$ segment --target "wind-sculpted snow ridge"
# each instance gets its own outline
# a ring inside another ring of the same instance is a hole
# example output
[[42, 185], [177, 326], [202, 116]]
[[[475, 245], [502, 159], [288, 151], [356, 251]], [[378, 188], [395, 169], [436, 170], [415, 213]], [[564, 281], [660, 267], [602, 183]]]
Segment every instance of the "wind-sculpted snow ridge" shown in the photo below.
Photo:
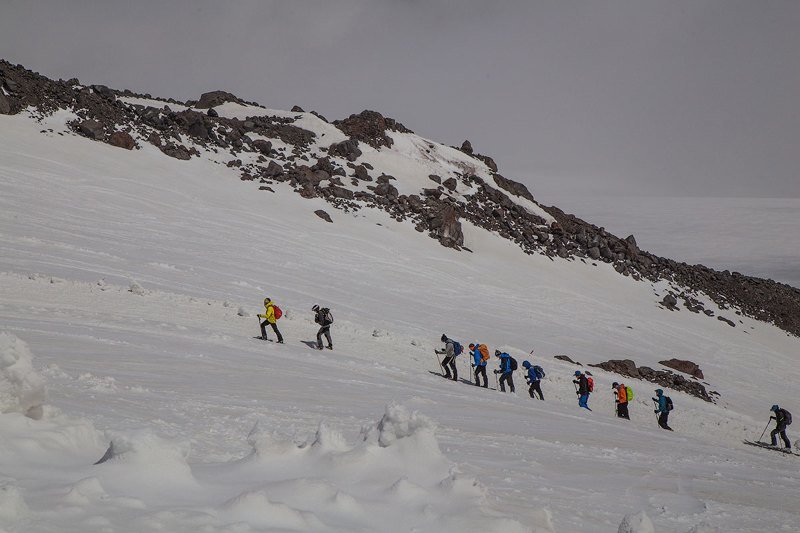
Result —
[[0, 332], [0, 413], [18, 412], [35, 419], [42, 418], [42, 407], [46, 397], [45, 384], [43, 377], [33, 369], [31, 352], [25, 342], [13, 335]]
[[473, 531], [498, 532], [550, 531], [552, 527], [546, 523], [526, 527], [489, 510], [486, 504], [486, 490], [475, 479], [459, 474], [441, 452], [435, 436], [433, 421], [398, 405], [389, 405], [377, 425], [364, 429], [357, 443], [351, 446], [343, 436], [323, 423], [309, 440], [298, 445], [255, 427], [249, 438], [254, 451], [230, 469], [220, 468], [214, 475], [219, 479], [250, 477], [258, 480], [258, 487], [241, 493], [215, 508], [215, 515], [224, 522], [246, 521], [265, 527], [282, 527], [306, 531]]

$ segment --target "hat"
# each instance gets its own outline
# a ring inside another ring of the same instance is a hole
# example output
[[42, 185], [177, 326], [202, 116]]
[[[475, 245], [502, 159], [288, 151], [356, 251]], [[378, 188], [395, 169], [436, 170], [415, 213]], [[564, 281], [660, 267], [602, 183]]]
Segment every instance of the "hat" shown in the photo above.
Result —
[[447, 334], [442, 334], [441, 339], [442, 342], [446, 342], [448, 339], [446, 335]]
[[270, 304], [271, 300], [269, 297], [265, 297], [264, 300], [264, 305]]
[[612, 385], [612, 388], [615, 388], [619, 386], [619, 383], [618, 382], [614, 382]]
[[522, 364], [523, 367], [528, 368], [532, 365], [531, 364], [529, 361], [525, 360]]
[[776, 404], [771, 407], [771, 411], [776, 412], [779, 410], [779, 406]]
[[312, 311], [319, 311], [320, 307], [319, 305], [315, 304], [315, 305], [311, 307]]
[[469, 346], [470, 349], [474, 349], [476, 345], [474, 343], [470, 343]]
[[662, 395], [663, 394], [663, 390], [661, 389], [655, 389], [655, 391], [658, 395]]
[[576, 376], [582, 375], [580, 374], [582, 373], [578, 370], [576, 370], [574, 374]]
[[494, 353], [496, 357], [501, 355], [501, 353], [499, 349], [496, 349]]

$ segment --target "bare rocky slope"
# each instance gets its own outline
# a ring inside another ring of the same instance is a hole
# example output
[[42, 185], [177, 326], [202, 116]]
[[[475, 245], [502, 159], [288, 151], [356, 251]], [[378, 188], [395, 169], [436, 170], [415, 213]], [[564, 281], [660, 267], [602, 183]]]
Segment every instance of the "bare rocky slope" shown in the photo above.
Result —
[[[389, 149], [394, 144], [394, 133], [413, 134], [401, 123], [370, 110], [331, 123], [314, 111], [309, 114], [341, 131], [345, 139], [328, 143], [298, 123], [306, 113], [297, 106], [289, 113], [271, 115], [256, 103], [244, 101], [225, 91], [204, 92], [198, 101], [181, 102], [112, 89], [99, 85], [83, 85], [76, 79], [55, 81], [0, 59], [0, 114], [16, 114], [25, 110], [40, 118], [61, 110], [70, 110], [77, 117], [69, 123], [74, 133], [130, 151], [148, 142], [170, 157], [186, 160], [201, 156], [200, 149], [229, 155], [228, 166], [239, 169], [241, 180], [257, 180], [265, 194], [273, 190], [271, 185], [285, 183], [303, 197], [323, 197], [333, 208], [354, 212], [367, 206], [384, 210], [398, 221], [410, 220], [417, 230], [438, 240], [442, 245], [469, 252], [465, 247], [461, 221], [468, 221], [518, 245], [527, 254], [544, 254], [553, 259], [610, 263], [622, 275], [644, 280], [671, 280], [674, 291], [659, 302], [666, 310], [713, 314], [695, 296], [702, 291], [723, 308], [774, 324], [792, 335], [800, 335], [800, 289], [774, 281], [678, 262], [639, 249], [633, 236], [622, 239], [555, 207], [539, 206], [526, 186], [501, 175], [493, 158], [476, 153], [468, 140], [456, 149], [471, 161], [444, 175], [432, 174], [424, 177], [429, 185], [414, 194], [400, 194], [397, 178], [362, 160], [363, 149]], [[257, 112], [243, 118], [225, 118], [214, 108], [232, 102]], [[442, 146], [427, 140], [429, 153]], [[137, 98], [151, 102], [147, 105], [125, 101]], [[735, 319], [716, 317], [735, 328]], [[316, 214], [330, 221], [328, 214], [321, 210]]]

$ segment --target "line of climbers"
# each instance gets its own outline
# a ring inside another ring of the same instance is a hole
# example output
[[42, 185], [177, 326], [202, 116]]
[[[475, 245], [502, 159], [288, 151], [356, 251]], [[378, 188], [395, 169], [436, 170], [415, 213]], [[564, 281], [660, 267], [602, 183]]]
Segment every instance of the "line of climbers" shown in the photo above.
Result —
[[[436, 355], [446, 355], [439, 363], [444, 371], [443, 377], [458, 381], [456, 359], [463, 351], [463, 346], [457, 341], [443, 334], [440, 339], [445, 345], [443, 350], [435, 350]], [[482, 387], [488, 388], [486, 369], [490, 357], [487, 345], [476, 342], [469, 344], [475, 386], [480, 386], [481, 376], [483, 380]], [[508, 384], [511, 393], [515, 392], [512, 373], [517, 369], [517, 361], [507, 353], [496, 349], [494, 354], [499, 360], [499, 368], [494, 371], [501, 392], [505, 392]], [[776, 421], [776, 427], [771, 433], [771, 446], [777, 446], [777, 436], [781, 437], [786, 450], [791, 450], [791, 443], [786, 434], [786, 427], [791, 424], [791, 413], [774, 404], [770, 410], [775, 414], [770, 419]], [[616, 416], [630, 421], [629, 404], [634, 398], [634, 393], [631, 387], [615, 381], [612, 385]], [[588, 404], [590, 396], [594, 391], [594, 380], [590, 373], [576, 370], [573, 382], [578, 399], [579, 407], [592, 411]], [[652, 398], [659, 427], [665, 430], [673, 431], [668, 424], [669, 415], [674, 406], [670, 397], [665, 395], [663, 389], [655, 389], [656, 396]], [[529, 387], [528, 392], [531, 398], [544, 399], [541, 387], [541, 381], [546, 375], [541, 366], [535, 365], [526, 360], [522, 365], [526, 371], [525, 376]]]
[[[468, 345], [473, 373], [473, 385], [488, 388], [486, 368], [490, 359], [488, 345], [474, 341]], [[443, 377], [458, 381], [456, 358], [463, 353], [464, 349], [461, 343], [442, 334], [441, 339], [445, 347], [434, 352], [438, 355], [445, 355], [438, 363], [444, 371]], [[518, 369], [517, 360], [505, 352], [496, 349], [494, 353], [500, 366], [494, 370], [498, 387], [501, 392], [506, 392], [506, 384], [511, 394], [515, 392], [512, 373]], [[634, 397], [633, 389], [623, 383], [613, 382], [612, 387], [616, 415], [620, 418], [630, 420], [629, 403]], [[534, 399], [544, 400], [540, 381], [546, 376], [542, 367], [526, 360], [522, 363], [525, 373], [529, 396]], [[590, 396], [594, 391], [594, 380], [590, 373], [577, 370], [574, 374], [574, 383], [579, 407], [592, 411], [588, 404]], [[673, 408], [672, 400], [663, 394], [663, 389], [655, 389], [656, 397], [652, 398], [655, 406], [654, 413], [658, 415], [658, 425], [665, 430], [673, 431], [668, 425], [668, 417]]]
[[[265, 308], [265, 312], [256, 316], [264, 321], [259, 320], [262, 340], [269, 340], [267, 336], [266, 327], [270, 326], [276, 335], [278, 344], [284, 344], [282, 335], [277, 326], [277, 321], [282, 317], [283, 313], [281, 309], [267, 296], [263, 301]], [[323, 347], [323, 335], [327, 342], [327, 348], [333, 350], [330, 328], [333, 323], [333, 318], [329, 308], [321, 307], [316, 304], [311, 308], [314, 313], [314, 320], [320, 327], [316, 336], [317, 341], [316, 348], [322, 351]]]

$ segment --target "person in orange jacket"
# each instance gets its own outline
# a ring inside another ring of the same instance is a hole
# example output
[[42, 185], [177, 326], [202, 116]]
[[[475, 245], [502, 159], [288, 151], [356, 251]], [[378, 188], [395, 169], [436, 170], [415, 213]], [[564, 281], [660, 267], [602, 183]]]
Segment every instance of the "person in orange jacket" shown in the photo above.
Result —
[[270, 298], [266, 297], [264, 300], [265, 312], [264, 314], [258, 314], [257, 317], [265, 319], [260, 325], [262, 336], [262, 340], [267, 340], [266, 326], [270, 324], [277, 337], [277, 342], [281, 344], [283, 343], [283, 338], [277, 326], [277, 318], [275, 314], [275, 308], [274, 304]]
[[617, 416], [621, 418], [630, 419], [628, 409], [627, 387], [623, 384], [613, 382], [612, 387], [614, 392], [615, 398]]

